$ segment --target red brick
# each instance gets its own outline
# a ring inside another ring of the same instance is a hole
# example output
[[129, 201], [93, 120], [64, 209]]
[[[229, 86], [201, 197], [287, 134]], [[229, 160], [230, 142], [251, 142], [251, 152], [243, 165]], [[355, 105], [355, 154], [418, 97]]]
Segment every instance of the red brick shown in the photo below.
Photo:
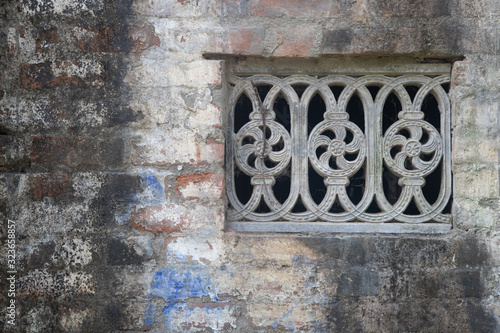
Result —
[[77, 137], [52, 137], [32, 136], [31, 157], [32, 164], [38, 165], [53, 166], [64, 165], [73, 167], [78, 166], [118, 166], [122, 164], [124, 144], [122, 139], [116, 138], [99, 138]]
[[50, 174], [43, 174], [35, 176], [31, 184], [30, 188], [31, 198], [37, 201], [41, 200], [45, 197], [50, 197], [59, 200], [65, 197], [71, 192], [72, 186], [68, 176], [69, 175], [63, 174], [48, 173]]
[[133, 51], [138, 53], [143, 51], [153, 46], [160, 46], [160, 41], [159, 37], [155, 33], [154, 26], [147, 26], [140, 27], [134, 26], [129, 26], [129, 35], [132, 42], [133, 47]]
[[293, 29], [289, 30], [282, 30], [277, 32], [281, 41], [277, 48], [273, 51], [272, 55], [279, 57], [305, 57], [310, 55], [314, 40], [314, 35], [312, 31], [301, 29]]
[[260, 28], [230, 28], [226, 39], [228, 42], [224, 46], [224, 52], [235, 54], [244, 55], [261, 55], [263, 51], [264, 39], [264, 29]]
[[[28, 89], [38, 89], [51, 88], [68, 85], [75, 87], [85, 87], [99, 85], [103, 84], [104, 78], [100, 64], [94, 64], [65, 61], [58, 61], [51, 63], [48, 62], [32, 64], [25, 63], [20, 65], [19, 72], [19, 82], [22, 87]], [[86, 72], [85, 76], [72, 73], [74, 68], [78, 68], [79, 71]]]
[[184, 229], [189, 219], [188, 212], [180, 206], [174, 205], [168, 205], [164, 206], [159, 206], [142, 208], [131, 214], [131, 227], [143, 231], [173, 233], [178, 232]]
[[74, 26], [71, 36], [74, 44], [79, 51], [84, 53], [97, 52], [132, 52], [139, 53], [153, 46], [160, 46], [160, 39], [155, 33], [154, 27], [150, 25], [140, 27], [132, 25], [114, 26], [108, 26], [103, 25], [99, 26]]
[[283, 16], [318, 18], [329, 17], [338, 15], [341, 8], [339, 1], [323, 0], [315, 0], [314, 3], [304, 0], [257, 0], [254, 4], [250, 5], [250, 9], [251, 15], [272, 17]]
[[89, 27], [78, 26], [73, 29], [71, 34], [74, 44], [79, 51], [84, 53], [93, 52], [114, 52], [119, 51], [120, 45], [110, 43], [115, 39], [116, 31], [109, 26]]
[[48, 46], [51, 44], [58, 43], [58, 36], [57, 29], [55, 28], [51, 28], [53, 29], [41, 31], [37, 38], [36, 43], [36, 52], [41, 53], [48, 52], [49, 50]]
[[189, 200], [196, 199], [218, 199], [222, 198], [224, 187], [224, 174], [203, 173], [201, 174], [190, 174], [179, 176], [177, 179], [177, 184], [175, 188], [181, 195], [185, 199]]

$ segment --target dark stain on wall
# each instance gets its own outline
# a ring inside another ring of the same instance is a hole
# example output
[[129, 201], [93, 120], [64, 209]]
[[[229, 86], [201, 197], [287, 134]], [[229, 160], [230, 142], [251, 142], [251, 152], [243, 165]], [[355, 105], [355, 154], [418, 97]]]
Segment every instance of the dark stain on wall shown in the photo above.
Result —
[[463, 295], [466, 300], [466, 311], [468, 322], [472, 332], [496, 332], [499, 328], [497, 321], [492, 314], [485, 309], [481, 302], [484, 296], [490, 296], [485, 293], [484, 285], [486, 278], [492, 269], [488, 262], [489, 256], [485, 244], [473, 236], [467, 236], [463, 241], [458, 244], [457, 255], [457, 261], [461, 286], [463, 291]]
[[[9, 190], [9, 197], [0, 199], [0, 217], [18, 222], [19, 261], [18, 265], [17, 328], [19, 332], [31, 329], [49, 332], [73, 331], [84, 332], [101, 332], [133, 328], [138, 322], [126, 311], [132, 302], [129, 296], [117, 292], [123, 281], [120, 267], [141, 267], [145, 259], [123, 240], [133, 231], [119, 226], [114, 218], [125, 211], [141, 188], [140, 177], [130, 172], [124, 164], [124, 139], [120, 129], [142, 118], [129, 108], [131, 89], [123, 80], [127, 73], [128, 57], [160, 43], [151, 27], [133, 21], [132, 1], [86, 1], [68, 1], [63, 12], [57, 12], [51, 1], [0, 1], [0, 115], [2, 122], [0, 132], [0, 162], [1, 180]], [[56, 212], [52, 220], [61, 227], [49, 233], [44, 232], [44, 222], [30, 221], [29, 217], [50, 210]], [[91, 175], [99, 188], [89, 189], [84, 194], [75, 192], [76, 183]], [[73, 238], [77, 245], [90, 246], [90, 259], [82, 259], [84, 263], [78, 261], [79, 249], [70, 248]], [[5, 290], [5, 269], [0, 274], [0, 289]], [[6, 294], [1, 292], [0, 303], [7, 304]], [[0, 239], [3, 245], [6, 235], [2, 225]], [[23, 49], [23, 45], [35, 45], [33, 51]], [[0, 331], [6, 329], [4, 320], [0, 320]], [[24, 211], [31, 211], [31, 215], [20, 214]]]
[[484, 282], [488, 277], [488, 271], [491, 266], [485, 245], [476, 238], [467, 235], [450, 238], [410, 238], [402, 234], [400, 237], [355, 236], [342, 238], [298, 238], [319, 257], [313, 264], [325, 278], [319, 282], [325, 286], [337, 286], [329, 297], [329, 301], [325, 308], [327, 315], [326, 328], [339, 330], [343, 332], [400, 332], [404, 331], [439, 332], [495, 332], [498, 328], [498, 324], [492, 314], [482, 305], [481, 300], [493, 293], [484, 289]]

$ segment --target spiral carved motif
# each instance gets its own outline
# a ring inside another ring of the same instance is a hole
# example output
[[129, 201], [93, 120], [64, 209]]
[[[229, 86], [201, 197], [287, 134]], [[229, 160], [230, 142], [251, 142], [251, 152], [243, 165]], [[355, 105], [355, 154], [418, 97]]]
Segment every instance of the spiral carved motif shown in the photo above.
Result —
[[[364, 136], [358, 126], [350, 122], [338, 122], [324, 121], [316, 126], [312, 131], [310, 135], [308, 149], [311, 153], [310, 158], [312, 165], [317, 172], [324, 176], [335, 177], [349, 177], [356, 173], [360, 168], [364, 161], [366, 148]], [[350, 142], [346, 143], [346, 136], [348, 130], [353, 134], [353, 138]], [[316, 153], [319, 147], [323, 147], [325, 151], [317, 158]], [[328, 131], [335, 134], [335, 138], [331, 139], [323, 133]], [[355, 155], [355, 158], [350, 160], [346, 159], [346, 154]], [[335, 163], [336, 167], [332, 169], [331, 162]]]
[[[384, 159], [390, 170], [401, 177], [424, 177], [429, 175], [438, 165], [441, 160], [443, 150], [443, 146], [440, 134], [431, 124], [422, 120], [414, 120], [410, 121], [404, 120], [400, 120], [393, 124], [388, 130], [385, 136], [383, 149]], [[400, 151], [392, 158], [391, 152], [395, 147], [399, 147]], [[410, 133], [409, 139], [400, 133], [404, 130]], [[423, 132], [427, 133], [427, 140], [422, 142]], [[423, 155], [429, 156], [429, 159], [422, 159]], [[411, 165], [410, 169], [406, 165]]]
[[[291, 139], [289, 134], [283, 126], [273, 121], [267, 122], [266, 127], [271, 133], [270, 137], [266, 137], [261, 123], [257, 121], [251, 121], [242, 127], [236, 136], [237, 147], [235, 157], [238, 167], [248, 175], [259, 175], [272, 177], [282, 172], [289, 162], [291, 156], [290, 143]], [[277, 165], [270, 167], [266, 166], [265, 159], [268, 159]], [[249, 164], [249, 157], [255, 157], [254, 165]], [[243, 143], [244, 139], [250, 140], [254, 143]], [[278, 149], [275, 149], [280, 142], [284, 145]]]
[[[268, 222], [274, 221], [303, 222], [323, 221], [328, 222], [394, 222], [413, 223], [432, 222], [450, 223], [449, 215], [443, 212], [451, 194], [450, 123], [450, 108], [447, 94], [442, 85], [449, 82], [449, 76], [428, 77], [421, 75], [403, 75], [396, 77], [372, 75], [358, 77], [330, 76], [319, 78], [307, 76], [292, 76], [281, 78], [269, 75], [242, 78], [232, 77], [233, 83], [226, 155], [228, 198], [231, 206], [228, 215], [229, 221]], [[393, 116], [385, 116], [385, 106], [391, 93], [399, 99], [398, 117], [382, 131], [382, 122]], [[427, 178], [432, 176], [436, 193], [430, 200], [424, 189]], [[424, 101], [431, 95], [436, 101], [433, 109], [426, 109]], [[359, 99], [361, 110], [353, 110], [349, 103], [355, 97]], [[440, 119], [433, 123], [426, 120], [427, 111]], [[408, 85], [419, 88], [412, 98], [406, 89]], [[324, 109], [318, 109], [318, 104], [310, 104], [319, 96], [323, 102]], [[246, 114], [238, 111], [242, 104], [249, 110]], [[418, 211], [407, 213], [412, 202]], [[369, 87], [378, 87], [376, 95]], [[334, 95], [332, 87], [336, 87], [338, 95]], [[393, 192], [393, 188], [400, 187], [399, 192]], [[395, 179], [397, 184], [391, 185], [391, 179]], [[267, 88], [258, 92], [259, 87]]]

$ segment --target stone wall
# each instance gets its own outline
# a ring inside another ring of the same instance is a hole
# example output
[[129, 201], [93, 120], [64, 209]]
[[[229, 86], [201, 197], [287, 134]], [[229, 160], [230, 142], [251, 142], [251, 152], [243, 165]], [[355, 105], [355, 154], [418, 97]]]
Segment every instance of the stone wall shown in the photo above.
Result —
[[[5, 0], [0, 5], [0, 212], [2, 245], [8, 242], [8, 219], [16, 223], [17, 264], [16, 325], [12, 326], [5, 321], [8, 301], [7, 246], [2, 246], [0, 329], [16, 332], [386, 332], [500, 332], [500, 207], [499, 172], [500, 152], [500, 2], [493, 0], [419, 0], [413, 1], [391, 0], [122, 0]], [[278, 58], [296, 63], [307, 57], [309, 62], [454, 62], [451, 87], [453, 142], [453, 231], [444, 235], [365, 235], [347, 234], [299, 235], [241, 234], [225, 229], [224, 148], [227, 115], [224, 59], [237, 57], [240, 62], [251, 61], [250, 57]]]

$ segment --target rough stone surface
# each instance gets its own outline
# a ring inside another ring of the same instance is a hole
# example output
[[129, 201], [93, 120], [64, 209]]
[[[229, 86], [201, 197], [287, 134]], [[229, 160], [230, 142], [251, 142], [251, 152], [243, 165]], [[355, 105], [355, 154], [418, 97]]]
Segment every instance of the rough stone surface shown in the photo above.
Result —
[[[255, 0], [0, 0], [0, 319], [0, 330], [8, 332], [478, 332], [500, 332], [500, 102], [500, 3], [496, 0], [355, 0], [351, 1]], [[224, 59], [237, 56], [240, 68], [250, 68], [253, 63], [267, 64], [263, 71], [279, 67], [286, 71], [303, 61], [310, 66], [343, 68], [360, 62], [387, 64], [454, 62], [450, 90], [452, 105], [453, 231], [440, 235], [376, 234], [271, 234], [239, 233], [225, 228], [224, 151], [228, 110]], [[16, 326], [7, 323], [8, 286], [7, 259], [8, 219], [16, 222]]]

